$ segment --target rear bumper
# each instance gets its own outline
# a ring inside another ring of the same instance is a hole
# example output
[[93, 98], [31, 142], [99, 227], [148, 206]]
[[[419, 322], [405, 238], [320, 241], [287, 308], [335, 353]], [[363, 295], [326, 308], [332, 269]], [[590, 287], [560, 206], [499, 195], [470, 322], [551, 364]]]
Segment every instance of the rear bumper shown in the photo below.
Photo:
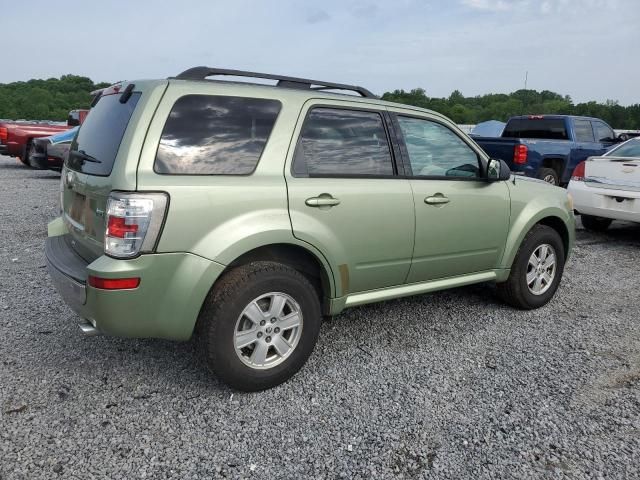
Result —
[[572, 195], [574, 203], [574, 208], [577, 213], [595, 216], [617, 220], [640, 222], [640, 192], [600, 187], [589, 186], [588, 182], [570, 181], [568, 188], [568, 192]]
[[[100, 333], [125, 337], [150, 337], [183, 340], [190, 339], [202, 304], [211, 287], [225, 267], [217, 263], [189, 253], [172, 253], [143, 255], [135, 259], [119, 260], [103, 256], [89, 264], [79, 257], [71, 247], [69, 234], [47, 238], [45, 248], [48, 268], [55, 288], [73, 311], [90, 322]], [[137, 277], [141, 279], [139, 287], [125, 290], [105, 290], [94, 288], [86, 283], [89, 275], [105, 278], [122, 278]]]

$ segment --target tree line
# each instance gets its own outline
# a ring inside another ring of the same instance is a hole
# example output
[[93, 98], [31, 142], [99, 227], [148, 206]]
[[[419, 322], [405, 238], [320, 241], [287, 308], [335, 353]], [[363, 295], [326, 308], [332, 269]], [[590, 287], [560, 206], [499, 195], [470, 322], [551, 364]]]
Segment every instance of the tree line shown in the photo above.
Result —
[[[525, 114], [567, 114], [597, 117], [603, 119], [613, 127], [619, 129], [640, 129], [640, 103], [625, 107], [612, 100], [601, 103], [594, 101], [574, 104], [571, 97], [546, 90], [539, 92], [535, 90], [522, 89], [509, 94], [489, 94], [467, 98], [457, 89], [447, 98], [428, 97], [424, 89], [417, 88], [409, 91], [399, 90], [384, 93], [382, 99], [430, 109], [443, 114], [459, 124], [475, 124], [491, 119], [505, 121], [511, 116]], [[95, 83], [87, 77], [72, 75], [65, 75], [59, 78], [35, 79], [24, 82], [0, 84], [0, 118], [36, 120], [66, 120], [69, 110], [81, 108], [89, 108], [91, 101], [90, 91], [109, 86], [107, 82]]]
[[433, 110], [443, 114], [459, 124], [475, 124], [488, 120], [496, 120], [505, 121], [512, 116], [526, 114], [561, 114], [585, 116], [600, 118], [616, 129], [640, 129], [640, 103], [625, 107], [620, 105], [617, 101], [609, 100], [603, 103], [593, 101], [574, 104], [570, 96], [565, 96], [546, 90], [539, 92], [535, 90], [522, 89], [509, 94], [489, 94], [472, 97], [465, 97], [457, 89], [447, 98], [428, 97], [424, 89], [418, 88], [410, 91], [398, 90], [385, 93], [382, 98], [389, 101], [408, 104]]
[[0, 117], [5, 119], [50, 120], [62, 121], [66, 119], [70, 110], [89, 108], [92, 100], [90, 92], [97, 89], [106, 87], [110, 83], [94, 83], [90, 78], [73, 75], [65, 75], [59, 78], [50, 78], [45, 80], [33, 79], [26, 82], [17, 82], [5, 84], [0, 84]]

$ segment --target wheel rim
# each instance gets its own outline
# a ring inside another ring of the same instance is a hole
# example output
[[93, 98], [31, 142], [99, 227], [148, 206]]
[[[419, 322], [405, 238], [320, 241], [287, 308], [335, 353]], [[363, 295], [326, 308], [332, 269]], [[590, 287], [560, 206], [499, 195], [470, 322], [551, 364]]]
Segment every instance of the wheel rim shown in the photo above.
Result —
[[283, 362], [290, 356], [297, 346], [301, 337], [303, 325], [303, 318], [300, 306], [294, 299], [285, 293], [277, 292], [270, 292], [254, 299], [246, 306], [238, 318], [234, 331], [234, 348], [237, 355], [244, 364], [255, 369], [267, 369], [275, 367]]
[[543, 295], [552, 285], [556, 275], [557, 259], [555, 250], [550, 244], [544, 244], [537, 247], [530, 256], [527, 267], [526, 280], [529, 291], [535, 295]]
[[556, 181], [554, 176], [550, 174], [547, 175], [542, 179], [547, 183], [554, 185], [556, 185]]

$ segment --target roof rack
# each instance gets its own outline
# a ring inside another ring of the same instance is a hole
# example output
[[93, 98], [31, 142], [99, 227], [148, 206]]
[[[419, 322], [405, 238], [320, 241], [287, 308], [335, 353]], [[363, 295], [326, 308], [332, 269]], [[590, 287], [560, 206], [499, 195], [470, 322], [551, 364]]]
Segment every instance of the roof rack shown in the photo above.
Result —
[[169, 77], [184, 80], [203, 80], [210, 76], [233, 76], [277, 80], [277, 87], [316, 90], [338, 90], [353, 91], [366, 98], [378, 98], [374, 93], [362, 87], [315, 80], [269, 74], [227, 69], [221, 69], [202, 66], [198, 66], [184, 71], [175, 77]]

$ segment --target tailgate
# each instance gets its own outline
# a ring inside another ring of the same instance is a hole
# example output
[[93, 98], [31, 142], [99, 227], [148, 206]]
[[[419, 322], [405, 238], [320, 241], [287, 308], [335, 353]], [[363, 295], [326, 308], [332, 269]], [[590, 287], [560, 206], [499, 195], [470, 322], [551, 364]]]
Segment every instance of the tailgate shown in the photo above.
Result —
[[71, 245], [88, 263], [103, 255], [106, 211], [109, 194], [113, 190], [135, 191], [137, 163], [146, 128], [154, 109], [147, 109], [145, 104], [151, 101], [157, 102], [166, 88], [166, 81], [162, 86], [161, 92], [156, 94], [154, 89], [148, 89], [150, 94], [145, 93], [144, 81], [142, 86], [133, 86], [127, 92], [127, 84], [114, 86], [106, 90], [92, 109], [72, 142], [61, 176], [62, 217], [71, 235]]

